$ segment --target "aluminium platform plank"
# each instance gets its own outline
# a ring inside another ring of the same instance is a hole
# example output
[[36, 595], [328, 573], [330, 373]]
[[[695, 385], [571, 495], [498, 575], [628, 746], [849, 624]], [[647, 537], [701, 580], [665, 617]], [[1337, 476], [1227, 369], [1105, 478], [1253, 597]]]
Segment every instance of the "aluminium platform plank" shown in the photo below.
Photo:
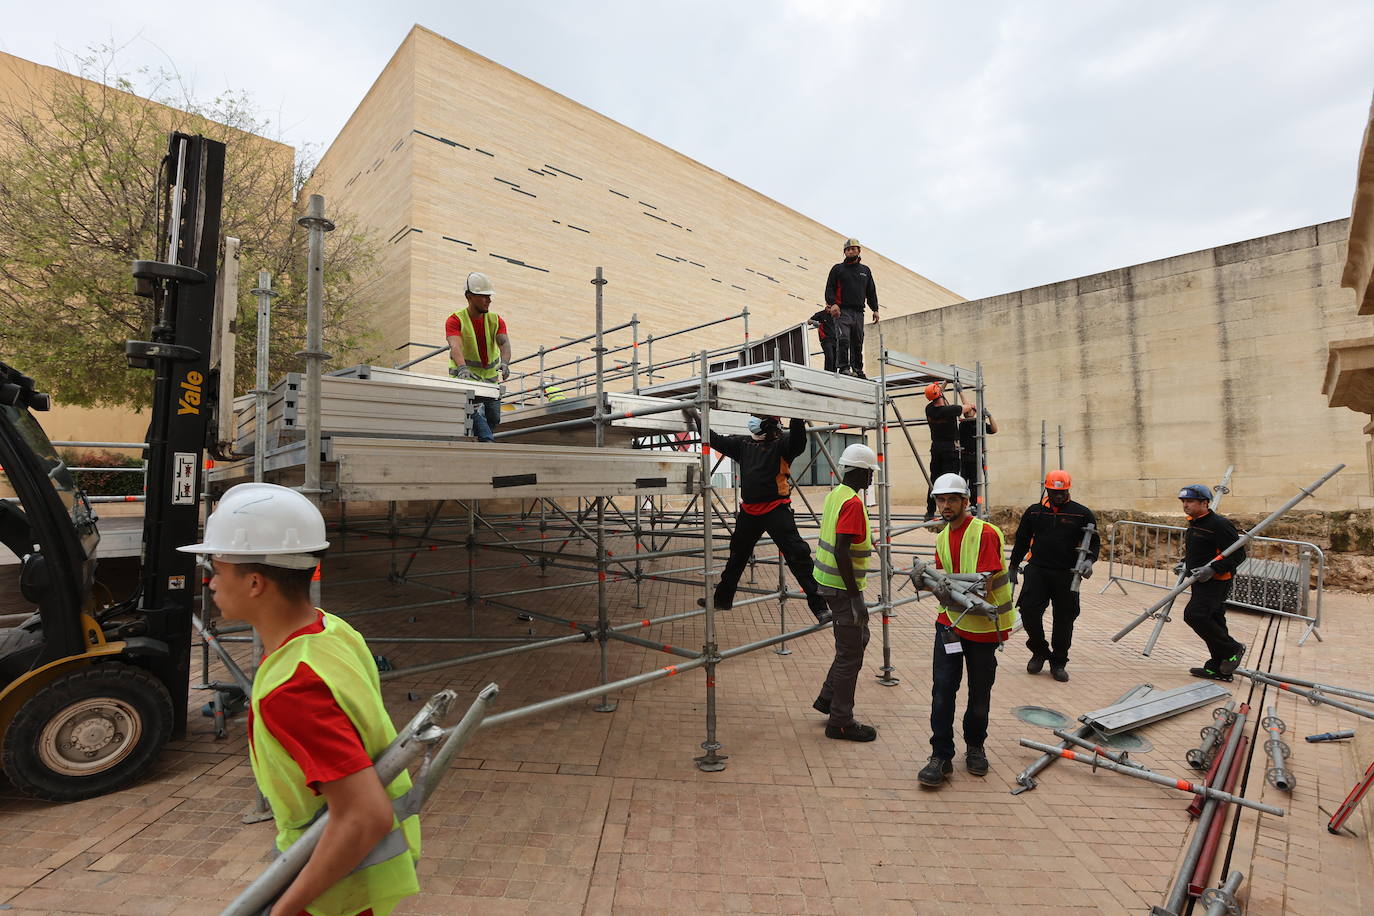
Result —
[[[589, 422], [587, 426], [538, 431], [530, 428], [541, 425], [575, 419], [588, 419], [593, 415], [596, 402], [595, 393], [569, 396], [561, 400], [503, 411], [498, 432], [532, 430], [517, 436], [503, 437], [501, 441], [529, 444], [595, 446], [595, 429]], [[604, 444], [628, 447], [637, 438], [654, 435], [667, 435], [687, 431], [687, 426], [680, 412], [674, 411], [625, 418], [613, 421], [605, 427]], [[614, 414], [656, 408], [673, 399], [605, 391], [605, 412]], [[747, 414], [724, 411], [711, 414], [712, 430], [722, 434], [747, 434]]]
[[[780, 366], [781, 379], [790, 389], [842, 399], [875, 402], [877, 383], [784, 361]], [[709, 382], [735, 382], [760, 386], [773, 380], [773, 363], [766, 362], [710, 372], [707, 377]], [[640, 387], [640, 394], [668, 397], [694, 397], [700, 389], [700, 375], [693, 376]]]
[[1231, 696], [1230, 690], [1215, 681], [1197, 681], [1190, 684], [1168, 690], [1153, 690], [1143, 696], [1083, 714], [1078, 721], [1091, 725], [1104, 736], [1110, 736], [1139, 727]]
[[[786, 418], [799, 417], [815, 422], [860, 426], [872, 426], [875, 421], [876, 403], [872, 396], [866, 401], [835, 398], [802, 391], [747, 384], [734, 381], [712, 382], [711, 388], [714, 406], [727, 411], [740, 411], [757, 414], [769, 414]], [[712, 427], [716, 426], [713, 412]]]

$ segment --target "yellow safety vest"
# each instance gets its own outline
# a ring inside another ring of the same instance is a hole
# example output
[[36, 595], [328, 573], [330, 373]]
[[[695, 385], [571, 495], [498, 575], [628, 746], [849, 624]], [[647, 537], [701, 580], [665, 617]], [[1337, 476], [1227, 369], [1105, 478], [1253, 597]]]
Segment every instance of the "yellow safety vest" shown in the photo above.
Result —
[[[475, 378], [482, 381], [498, 381], [501, 362], [499, 347], [496, 340], [500, 321], [499, 315], [492, 311], [488, 311], [485, 316], [484, 326], [487, 358], [485, 363], [481, 361], [475, 330], [468, 308], [464, 308], [452, 313], [459, 321], [461, 332], [461, 349], [465, 364]], [[450, 369], [457, 369], [456, 365], [450, 355]]]
[[[820, 534], [813, 564], [813, 574], [817, 583], [845, 591], [847, 586], [840, 574], [835, 555], [837, 536], [836, 529], [841, 508], [848, 500], [857, 496], [857, 491], [844, 484], [839, 484], [828, 495], [824, 503]], [[860, 499], [860, 506], [863, 512], [865, 533], [864, 540], [851, 543], [850, 552], [855, 582], [861, 591], [866, 587], [866, 574], [872, 549], [872, 537], [866, 509]]]
[[550, 385], [545, 387], [544, 391], [547, 402], [561, 401], [566, 398], [561, 387], [554, 385]]
[[976, 573], [984, 525], [996, 533], [998, 540], [998, 552], [1002, 567], [988, 579], [986, 600], [998, 609], [996, 626], [987, 615], [979, 611], [966, 611], [961, 607], [947, 607], [942, 604], [939, 608], [958, 629], [971, 633], [992, 633], [1013, 628], [1019, 619], [1012, 603], [1012, 589], [1003, 555], [1004, 535], [998, 527], [973, 517], [965, 529], [961, 541], [959, 555], [959, 569], [953, 569], [949, 546], [950, 526], [946, 525], [936, 536], [936, 550], [941, 568], [947, 572], [970, 574]]
[[[284, 851], [303, 833], [327, 802], [310, 789], [302, 769], [263, 723], [259, 700], [289, 680], [304, 661], [329, 688], [339, 706], [353, 723], [367, 752], [375, 760], [397, 735], [382, 701], [377, 666], [363, 638], [345, 620], [325, 613], [323, 632], [297, 636], [266, 657], [255, 675], [252, 694], [253, 723], [250, 761], [257, 784], [270, 804], [277, 828], [276, 847]], [[419, 892], [415, 863], [420, 853], [420, 828], [418, 816], [411, 816], [401, 825], [393, 818], [393, 831], [402, 831], [382, 842], [398, 846], [398, 855], [362, 868], [340, 880], [306, 908], [313, 916], [352, 916], [370, 907], [376, 916], [387, 916], [399, 900]], [[386, 789], [393, 801], [411, 789], [411, 779], [404, 770]]]

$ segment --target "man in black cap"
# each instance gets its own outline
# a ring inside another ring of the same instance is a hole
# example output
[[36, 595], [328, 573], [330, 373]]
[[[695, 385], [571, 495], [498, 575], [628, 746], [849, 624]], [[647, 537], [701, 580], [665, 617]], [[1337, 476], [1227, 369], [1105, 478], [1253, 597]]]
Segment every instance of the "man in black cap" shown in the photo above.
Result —
[[825, 300], [828, 305], [838, 305], [840, 314], [836, 321], [837, 331], [837, 363], [839, 373], [866, 379], [863, 369], [863, 350], [864, 334], [863, 311], [866, 302], [872, 313], [872, 322], [877, 323], [879, 306], [874, 282], [870, 269], [861, 263], [861, 249], [857, 239], [850, 238], [845, 241], [843, 251], [845, 260], [832, 266], [825, 286]]
[[1220, 555], [1240, 537], [1232, 521], [1210, 510], [1213, 493], [1206, 485], [1195, 484], [1183, 487], [1179, 493], [1182, 508], [1189, 521], [1185, 539], [1185, 554], [1182, 566], [1188, 575], [1197, 577], [1191, 588], [1191, 597], [1184, 611], [1184, 620], [1207, 645], [1210, 655], [1204, 666], [1191, 668], [1190, 673], [1195, 676], [1230, 681], [1245, 651], [1245, 646], [1230, 636], [1225, 619], [1225, 602], [1231, 590], [1233, 574], [1246, 557], [1244, 546], [1224, 558]]

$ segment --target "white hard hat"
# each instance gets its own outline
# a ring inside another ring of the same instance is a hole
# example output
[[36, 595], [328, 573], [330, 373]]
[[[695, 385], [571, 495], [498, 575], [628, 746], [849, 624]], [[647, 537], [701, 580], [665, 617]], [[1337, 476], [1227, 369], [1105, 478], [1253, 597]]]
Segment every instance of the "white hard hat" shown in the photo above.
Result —
[[473, 272], [468, 274], [466, 285], [466, 292], [476, 295], [494, 295], [494, 289], [489, 278], [483, 273], [477, 272]]
[[213, 556], [231, 563], [256, 563], [292, 569], [311, 569], [320, 561], [309, 554], [328, 548], [324, 520], [318, 508], [299, 492], [278, 485], [265, 483], [243, 483], [230, 488], [207, 519], [202, 543], [176, 548], [182, 552]]
[[947, 473], [936, 479], [931, 490], [931, 495], [956, 494], [969, 498], [970, 492], [968, 484], [959, 474]]
[[876, 453], [869, 447], [861, 443], [854, 443], [845, 448], [838, 462], [841, 467], [864, 468], [876, 471], [879, 465]]

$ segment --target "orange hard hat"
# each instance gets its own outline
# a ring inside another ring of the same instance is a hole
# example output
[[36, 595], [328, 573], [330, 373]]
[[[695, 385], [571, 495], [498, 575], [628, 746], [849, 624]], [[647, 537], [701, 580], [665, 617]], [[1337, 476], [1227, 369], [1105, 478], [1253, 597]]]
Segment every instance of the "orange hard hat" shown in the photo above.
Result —
[[928, 401], [933, 401], [939, 398], [943, 395], [943, 389], [939, 383], [931, 383], [924, 388], [924, 393]]
[[1063, 470], [1053, 470], [1047, 473], [1044, 485], [1047, 490], [1069, 490], [1071, 487], [1071, 477], [1069, 473]]

